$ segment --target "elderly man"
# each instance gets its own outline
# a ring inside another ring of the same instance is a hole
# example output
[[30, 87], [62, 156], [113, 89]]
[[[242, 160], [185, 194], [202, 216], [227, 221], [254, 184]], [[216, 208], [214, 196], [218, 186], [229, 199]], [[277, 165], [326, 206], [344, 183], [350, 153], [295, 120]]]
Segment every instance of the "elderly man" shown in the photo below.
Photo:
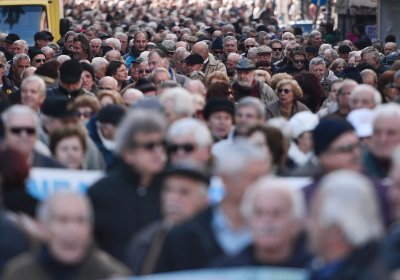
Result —
[[400, 128], [399, 124], [400, 120], [400, 106], [394, 103], [390, 103], [379, 106], [375, 109], [375, 113], [373, 121], [373, 133], [372, 135], [370, 149], [363, 154], [363, 164], [365, 171], [369, 176], [382, 179], [387, 177], [390, 165], [390, 158], [395, 148], [400, 142]]
[[163, 216], [162, 220], [157, 221], [142, 229], [133, 239], [128, 249], [128, 258], [127, 262], [134, 272], [135, 275], [144, 275], [154, 273], [166, 235], [171, 228], [180, 224], [192, 218], [207, 207], [208, 203], [207, 193], [207, 189], [209, 182], [209, 176], [192, 162], [186, 161], [178, 165], [174, 165], [166, 169], [163, 174], [161, 199]]
[[233, 36], [225, 36], [223, 40], [223, 54], [222, 61], [225, 62], [226, 60], [226, 59], [230, 53], [237, 53], [238, 49], [237, 44], [237, 39]]
[[106, 69], [109, 63], [105, 58], [101, 57], [95, 57], [92, 59], [91, 66], [93, 67], [94, 73], [94, 77], [97, 82], [105, 76]]
[[171, 80], [171, 76], [167, 69], [166, 68], [158, 67], [153, 69], [151, 75], [150, 73], [150, 78], [156, 87], [157, 91], [157, 95], [159, 95], [161, 93], [162, 89], [162, 87], [161, 87], [164, 82], [169, 81]]
[[27, 106], [21, 105], [14, 105], [3, 112], [1, 116], [4, 127], [4, 144], [17, 150], [23, 154], [29, 162], [30, 166], [35, 167], [62, 168], [64, 167], [60, 164], [53, 159], [40, 153], [35, 150], [35, 145], [37, 141], [37, 130], [39, 123], [37, 113]]
[[278, 100], [278, 98], [272, 89], [266, 84], [261, 81], [257, 81], [255, 78], [255, 72], [256, 66], [252, 62], [245, 58], [242, 58], [236, 66], [237, 74], [237, 80], [232, 84], [234, 97], [237, 102], [242, 98], [248, 96], [252, 96], [258, 98], [266, 105], [270, 103]]
[[264, 67], [268, 69], [269, 69], [270, 73], [274, 72], [275, 70], [271, 64], [272, 58], [272, 49], [268, 46], [261, 46], [257, 48], [257, 59], [256, 66], [259, 67]]
[[346, 79], [341, 84], [341, 85], [338, 90], [337, 96], [338, 110], [335, 112], [330, 115], [332, 116], [336, 116], [345, 119], [350, 111], [351, 110], [349, 101], [350, 95], [352, 91], [358, 84], [354, 80]]
[[[384, 52], [385, 56], [389, 55], [389, 54], [398, 50], [397, 45], [397, 44], [393, 42], [389, 42], [385, 44], [384, 48]], [[15, 42], [14, 43], [15, 45]]]
[[380, 60], [379, 52], [374, 47], [370, 46], [365, 48], [361, 51], [361, 61], [370, 64], [378, 76], [378, 77], [386, 71], [389, 70], [389, 67], [384, 65]]
[[192, 49], [192, 53], [194, 53], [198, 54], [202, 56], [204, 60], [204, 65], [202, 70], [205, 74], [207, 76], [213, 72], [218, 71], [220, 71], [226, 73], [226, 68], [224, 64], [220, 61], [215, 59], [214, 54], [213, 56], [209, 51], [208, 46], [204, 41], [200, 41], [193, 45]]
[[129, 69], [133, 61], [134, 61], [139, 57], [142, 52], [146, 50], [146, 47], [149, 39], [147, 33], [143, 31], [139, 31], [134, 34], [134, 39], [133, 44], [128, 53], [124, 55], [124, 57], [123, 58], [128, 69]]
[[283, 56], [283, 49], [284, 47], [281, 41], [277, 39], [275, 39], [270, 41], [269, 46], [272, 50], [272, 63], [278, 62], [278, 61], [282, 60]]
[[21, 104], [26, 105], [39, 114], [42, 105], [46, 97], [46, 85], [42, 78], [38, 76], [34, 75], [23, 79], [20, 92], [21, 96]]
[[361, 84], [363, 85], [358, 85], [351, 91], [349, 99], [349, 103], [352, 111], [358, 109], [362, 108], [373, 109], [382, 103], [382, 97], [380, 93], [376, 89], [369, 85]]
[[90, 49], [93, 56], [94, 57], [100, 57], [102, 55], [102, 51], [101, 47], [102, 43], [101, 39], [97, 38], [95, 38], [90, 41]]
[[300, 237], [304, 225], [305, 211], [305, 204], [301, 192], [291, 186], [284, 180], [265, 177], [258, 181], [246, 191], [241, 206], [241, 212], [243, 216], [248, 222], [252, 234], [253, 240], [252, 244], [246, 248], [238, 256], [220, 258], [214, 261], [213, 266], [223, 267], [238, 266], [270, 266], [281, 267], [304, 268], [308, 266], [311, 256], [305, 248], [304, 239]]
[[107, 90], [118, 91], [118, 81], [112, 77], [108, 76], [105, 76], [99, 80], [99, 84], [98, 86], [99, 90]]
[[62, 276], [70, 275], [76, 279], [100, 279], [118, 276], [129, 276], [130, 270], [108, 255], [93, 246], [92, 229], [94, 219], [90, 203], [86, 197], [69, 191], [61, 191], [49, 197], [40, 207], [38, 213], [38, 219], [44, 234], [47, 238], [36, 254], [32, 253], [27, 253], [18, 257], [10, 262], [5, 269], [5, 272], [2, 279], [22, 279], [29, 275], [29, 279], [56, 279]]
[[309, 43], [310, 45], [315, 47], [315, 48], [319, 49], [323, 42], [322, 37], [322, 36], [321, 32], [317, 31], [318, 30], [314, 30], [310, 33], [309, 38]]
[[166, 123], [163, 116], [156, 112], [142, 109], [136, 109], [128, 113], [120, 125], [116, 139], [116, 146], [115, 153], [120, 159], [120, 164], [114, 167], [106, 176], [91, 187], [88, 192], [93, 204], [96, 217], [95, 232], [96, 239], [101, 248], [121, 260], [125, 259], [127, 246], [132, 236], [145, 226], [154, 221], [161, 218], [160, 201], [160, 186], [157, 182], [157, 176], [164, 168], [166, 157], [164, 142], [166, 127]]
[[377, 87], [377, 85], [378, 79], [376, 74], [373, 70], [369, 69], [364, 69], [364, 70], [360, 72], [360, 73], [363, 83], [371, 86], [375, 88]]
[[127, 88], [122, 95], [122, 98], [125, 105], [128, 108], [140, 100], [144, 98], [144, 97], [143, 93], [139, 90], [132, 88]]
[[231, 82], [234, 82], [237, 78], [236, 71], [236, 67], [237, 63], [241, 60], [242, 56], [236, 53], [230, 53], [227, 58], [226, 63], [226, 68], [227, 74]]
[[24, 53], [19, 53], [21, 54], [16, 54], [13, 58], [12, 63], [11, 70], [8, 76], [8, 78], [9, 78], [14, 82], [15, 86], [20, 87], [22, 79], [21, 75], [23, 71], [29, 67], [30, 67], [30, 59], [28, 55]]
[[323, 53], [323, 58], [328, 62], [328, 66], [335, 60], [338, 58], [339, 58], [339, 54], [334, 49], [330, 48], [326, 49], [325, 49]]
[[257, 149], [249, 143], [242, 141], [228, 142], [221, 146], [216, 157], [216, 174], [220, 176], [226, 188], [226, 195], [220, 204], [212, 208], [207, 208], [206, 210], [187, 222], [173, 229], [167, 236], [159, 266], [159, 271], [170, 271], [200, 268], [206, 267], [212, 259], [221, 255], [232, 256], [236, 255], [249, 245], [251, 241], [251, 237], [250, 232], [243, 218], [240, 213], [239, 207], [242, 200], [243, 194], [247, 187], [261, 176], [269, 172], [270, 166], [269, 161], [266, 154], [259, 153]]
[[264, 104], [257, 98], [253, 97], [244, 97], [237, 103], [235, 113], [235, 125], [234, 136], [242, 136], [246, 135], [250, 128], [254, 126], [263, 124], [266, 120], [266, 113]]
[[370, 181], [358, 173], [343, 170], [334, 172], [323, 179], [312, 203], [309, 217], [308, 230], [310, 238], [310, 246], [312, 250], [321, 261], [321, 265], [312, 270], [310, 279], [315, 280], [325, 279], [329, 280], [340, 279], [390, 279], [380, 259], [380, 248], [379, 243], [384, 233], [382, 222], [379, 215], [379, 207], [375, 192]]
[[78, 34], [73, 40], [73, 58], [79, 61], [82, 60], [88, 60], [90, 61], [92, 57], [90, 45], [90, 42], [85, 35], [82, 34]]
[[167, 150], [172, 164], [181, 164], [187, 161], [192, 161], [204, 168], [210, 164], [212, 139], [210, 131], [204, 123], [198, 120], [190, 118], [183, 118], [173, 123], [169, 128], [167, 134]]
[[309, 69], [319, 80], [326, 95], [329, 91], [329, 89], [331, 85], [334, 81], [338, 79], [334, 74], [333, 72], [326, 68], [326, 65], [325, 60], [319, 57], [316, 57], [311, 60], [309, 64]]

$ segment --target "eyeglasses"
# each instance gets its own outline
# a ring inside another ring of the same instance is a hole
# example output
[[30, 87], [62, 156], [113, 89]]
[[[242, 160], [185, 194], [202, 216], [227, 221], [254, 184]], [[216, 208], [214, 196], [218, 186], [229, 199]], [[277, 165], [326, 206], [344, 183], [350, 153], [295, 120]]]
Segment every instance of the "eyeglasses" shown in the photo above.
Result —
[[142, 74], [146, 74], [144, 73], [148, 74], [152, 72], [149, 70], [139, 70], [138, 73]]
[[170, 153], [176, 153], [180, 150], [184, 151], [185, 153], [189, 153], [193, 152], [196, 148], [196, 147], [194, 144], [190, 143], [185, 143], [183, 144], [169, 144], [167, 147], [167, 151]]
[[283, 90], [283, 88], [279, 88], [277, 91], [278, 93], [282, 93], [282, 92], [286, 94], [293, 92], [292, 91], [292, 90], [284, 88]]
[[142, 148], [147, 151], [153, 151], [157, 148], [160, 147], [165, 148], [166, 144], [164, 140], [160, 141], [154, 141], [143, 143], [134, 143], [134, 147], [137, 148]]
[[272, 48], [273, 51], [282, 51], [282, 48]]
[[30, 127], [13, 127], [9, 128], [10, 132], [16, 135], [20, 135], [23, 131], [24, 132], [29, 135], [33, 135], [36, 134], [36, 128]]
[[358, 142], [350, 143], [334, 148], [328, 150], [332, 153], [350, 153], [354, 151], [356, 149], [360, 148], [360, 142], [356, 141]]
[[301, 64], [305, 63], [305, 60], [293, 60], [293, 63], [296, 64]]
[[37, 63], [44, 62], [47, 60], [43, 59], [35, 59], [36, 64]]

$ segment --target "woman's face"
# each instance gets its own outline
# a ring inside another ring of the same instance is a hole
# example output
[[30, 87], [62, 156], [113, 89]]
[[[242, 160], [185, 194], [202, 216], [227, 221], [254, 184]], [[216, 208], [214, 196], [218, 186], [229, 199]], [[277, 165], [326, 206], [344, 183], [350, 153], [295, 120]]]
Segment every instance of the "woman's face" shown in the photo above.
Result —
[[114, 77], [118, 82], [122, 82], [127, 80], [128, 74], [128, 72], [126, 67], [123, 63], [117, 70], [115, 75]]
[[55, 149], [55, 156], [58, 161], [70, 169], [80, 169], [84, 160], [85, 155], [83, 147], [81, 142], [78, 136], [71, 136], [61, 140], [57, 145]]
[[93, 78], [89, 72], [85, 70], [83, 71], [82, 80], [82, 84], [83, 88], [89, 91], [92, 91], [92, 89], [94, 82]]
[[345, 65], [343, 63], [339, 63], [336, 67], [334, 71], [335, 74], [339, 74], [340, 73], [345, 69]]
[[248, 137], [248, 141], [252, 144], [256, 146], [260, 152], [261, 153], [268, 154], [270, 153], [269, 148], [267, 144], [266, 139], [264, 135], [261, 131], [255, 131]]
[[294, 99], [294, 95], [293, 88], [291, 84], [282, 84], [277, 90], [278, 95], [280, 103], [283, 105], [287, 105], [292, 104]]
[[390, 82], [386, 85], [385, 86], [383, 92], [385, 98], [387, 102], [392, 102], [398, 95], [398, 89], [394, 87], [393, 83]]

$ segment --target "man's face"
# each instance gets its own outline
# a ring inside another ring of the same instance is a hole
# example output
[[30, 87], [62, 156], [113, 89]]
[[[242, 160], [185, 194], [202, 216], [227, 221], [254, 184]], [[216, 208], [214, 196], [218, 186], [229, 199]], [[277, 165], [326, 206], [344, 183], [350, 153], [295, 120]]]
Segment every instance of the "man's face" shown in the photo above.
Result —
[[299, 69], [297, 70], [301, 70], [305, 68], [305, 61], [306, 57], [303, 55], [295, 54], [292, 59], [292, 61], [294, 68]]
[[149, 133], [139, 133], [135, 136], [134, 143], [134, 147], [130, 150], [125, 152], [123, 156], [125, 161], [139, 172], [148, 175], [152, 175], [160, 172], [163, 170], [166, 159], [166, 153], [164, 145], [164, 137], [161, 133], [157, 132], [153, 132]]
[[318, 48], [321, 46], [322, 42], [322, 38], [321, 34], [317, 34], [313, 36], [313, 38], [310, 37], [310, 41], [312, 45]]
[[263, 53], [258, 53], [257, 56], [257, 61], [259, 62], [264, 61], [262, 62], [268, 61], [270, 64], [272, 59], [271, 53], [267, 53], [265, 52]]
[[85, 53], [83, 49], [80, 41], [77, 41], [73, 43], [73, 53], [74, 59], [78, 60], [82, 60], [87, 58]]
[[13, 51], [14, 56], [18, 54], [25, 53], [23, 54], [27, 54], [27, 50], [24, 48], [22, 44], [15, 43], [12, 45]]
[[76, 83], [62, 83], [60, 80], [60, 85], [69, 92], [77, 91], [78, 90], [82, 88], [82, 79], [80, 80]]
[[156, 68], [161, 67], [163, 67], [162, 60], [162, 59], [157, 53], [153, 53], [148, 59], [148, 63], [150, 71], [152, 71]]
[[228, 53], [236, 53], [237, 51], [237, 42], [235, 40], [231, 40], [226, 42], [225, 43], [223, 46], [223, 50], [226, 56], [230, 54]]
[[149, 67], [149, 66], [148, 62], [144, 62], [139, 65], [139, 78], [148, 78], [149, 74], [150, 76], [151, 71]]
[[65, 49], [69, 51], [73, 51], [73, 36], [68, 36], [65, 41], [64, 46]]
[[376, 119], [373, 127], [373, 131], [371, 147], [371, 151], [378, 159], [382, 159], [386, 160], [389, 159], [394, 149], [400, 142], [400, 130], [399, 119], [394, 116], [389, 116], [385, 117], [380, 117]]
[[200, 165], [206, 165], [210, 158], [210, 147], [202, 147], [198, 145], [193, 135], [189, 134], [183, 135], [169, 140], [167, 149], [172, 164], [179, 164], [186, 161], [191, 161], [195, 162]]
[[89, 41], [90, 40], [95, 39], [96, 37], [96, 35], [94, 31], [90, 30], [86, 30], [85, 33], [85, 34]]
[[227, 73], [232, 75], [233, 76], [236, 72], [236, 66], [239, 60], [240, 59], [236, 58], [235, 59], [231, 57], [228, 57], [227, 61], [226, 62], [226, 67]]
[[337, 95], [338, 105], [339, 103], [340, 108], [344, 108], [346, 109], [350, 107], [349, 100], [350, 94], [356, 85], [345, 85], [341, 87]]
[[36, 44], [38, 48], [42, 48], [48, 45], [49, 44], [49, 40], [45, 40], [39, 39], [41, 40], [37, 40], [36, 43]]
[[350, 105], [352, 109], [353, 110], [362, 108], [373, 109], [375, 106], [374, 98], [374, 94], [371, 92], [366, 92], [368, 91], [365, 92], [356, 94], [350, 101]]
[[138, 34], [137, 34], [134, 40], [134, 45], [135, 49], [136, 49], [141, 52], [145, 51], [148, 41], [145, 35], [141, 33], [140, 33]]
[[384, 48], [384, 52], [386, 56], [395, 51], [397, 51], [397, 48], [395, 44], [393, 43], [386, 43]]
[[233, 117], [229, 113], [222, 111], [218, 111], [220, 112], [215, 112], [211, 114], [209, 118], [208, 123], [209, 128], [213, 135], [214, 135], [222, 139], [226, 138], [230, 131], [233, 125]]
[[89, 210], [86, 204], [80, 199], [73, 197], [65, 197], [55, 200], [51, 208], [49, 220], [45, 226], [47, 232], [49, 249], [52, 255], [60, 262], [68, 265], [77, 264], [83, 260], [92, 241], [92, 228], [89, 216]]
[[362, 61], [367, 63], [371, 65], [374, 69], [378, 68], [379, 64], [375, 59], [372, 52], [368, 52], [370, 53], [365, 53], [361, 58]]
[[321, 82], [326, 73], [326, 69], [325, 65], [321, 64], [317, 64], [319, 65], [314, 65], [310, 66], [310, 70]]
[[250, 218], [250, 226], [252, 233], [255, 247], [264, 250], [278, 250], [284, 246], [285, 247], [292, 243], [297, 233], [297, 224], [293, 217], [292, 208], [293, 207], [289, 195], [282, 191], [276, 190], [271, 190], [271, 191], [258, 194], [254, 201], [252, 214]]
[[13, 114], [8, 120], [5, 126], [5, 143], [11, 147], [19, 151], [23, 154], [28, 157], [32, 154], [36, 140], [36, 125], [35, 121], [31, 115], [25, 114]]
[[82, 165], [85, 158], [85, 152], [80, 139], [78, 136], [69, 136], [71, 137], [66, 137], [59, 141], [55, 148], [55, 156], [58, 161], [70, 169], [81, 169]]
[[120, 41], [121, 45], [121, 52], [126, 52], [128, 45], [128, 39], [126, 37], [122, 37], [122, 36], [117, 39]]
[[46, 58], [44, 54], [39, 54], [34, 57], [33, 58], [31, 62], [31, 64], [32, 66], [37, 68], [44, 64], [44, 63], [46, 60]]
[[21, 79], [21, 75], [24, 70], [30, 66], [30, 61], [27, 59], [20, 59], [15, 66], [14, 64], [13, 66], [13, 70], [14, 76], [20, 79]]
[[283, 48], [281, 44], [277, 43], [273, 43], [271, 47], [272, 49], [272, 57], [275, 59], [281, 59], [282, 55]]
[[190, 64], [192, 65], [186, 64], [186, 67], [188, 74], [192, 74], [190, 73], [197, 71], [201, 71], [203, 67], [203, 64]]
[[106, 70], [107, 66], [107, 64], [103, 63], [97, 71], [96, 70], [94, 71], [95, 77], [98, 80], [102, 79], [105, 75]]
[[251, 38], [253, 39], [247, 39], [245, 42], [245, 49], [246, 51], [256, 46], [256, 42], [255, 39]]
[[139, 63], [132, 63], [130, 70], [130, 75], [133, 81], [137, 81], [139, 78]]
[[38, 111], [40, 108], [45, 98], [45, 93], [40, 92], [39, 86], [38, 82], [33, 81], [33, 82], [26, 83], [21, 89], [21, 103], [24, 105], [31, 107], [34, 111]]
[[262, 118], [258, 116], [256, 108], [252, 106], [243, 106], [238, 108], [238, 109], [235, 113], [235, 126], [236, 132], [242, 135], [246, 134], [249, 129], [257, 124], [263, 123], [262, 122]]
[[153, 83], [154, 83], [157, 89], [159, 89], [162, 83], [164, 83], [166, 81], [170, 80], [170, 78], [168, 74], [164, 72], [160, 72], [155, 75], [154, 75], [153, 79]]
[[360, 144], [359, 140], [357, 136], [354, 132], [347, 132], [341, 135], [330, 144], [328, 148], [324, 153], [320, 155], [320, 162], [324, 169], [328, 172], [334, 171], [340, 169], [347, 169], [357, 171], [361, 171], [361, 151]]
[[238, 70], [237, 73], [237, 80], [238, 84], [244, 87], [251, 87], [252, 84], [255, 76], [255, 71], [253, 70]]
[[166, 220], [174, 224], [178, 224], [192, 217], [204, 208], [207, 204], [206, 186], [204, 184], [193, 179], [178, 175], [174, 175], [167, 178], [163, 184], [162, 199], [162, 206], [164, 215]]
[[101, 42], [96, 40], [97, 41], [91, 41], [90, 44], [91, 51], [93, 55], [99, 55], [101, 52]]

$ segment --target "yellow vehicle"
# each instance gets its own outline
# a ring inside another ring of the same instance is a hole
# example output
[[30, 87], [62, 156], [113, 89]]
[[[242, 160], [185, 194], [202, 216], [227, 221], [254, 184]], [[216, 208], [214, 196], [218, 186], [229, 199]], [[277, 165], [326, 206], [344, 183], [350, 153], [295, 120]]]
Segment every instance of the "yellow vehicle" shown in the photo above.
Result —
[[60, 38], [60, 20], [63, 16], [63, 4], [62, 0], [0, 0], [0, 32], [9, 33], [15, 33], [25, 40], [32, 46], [34, 42], [34, 34], [39, 31], [45, 29], [51, 31], [55, 38], [55, 41]]

